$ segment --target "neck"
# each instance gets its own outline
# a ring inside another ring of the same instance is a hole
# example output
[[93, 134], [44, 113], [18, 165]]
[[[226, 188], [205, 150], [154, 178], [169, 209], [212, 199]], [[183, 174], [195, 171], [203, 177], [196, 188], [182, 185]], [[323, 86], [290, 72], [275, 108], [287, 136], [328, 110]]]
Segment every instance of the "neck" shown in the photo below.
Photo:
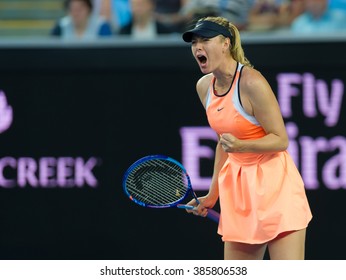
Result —
[[225, 67], [221, 67], [217, 70], [213, 72], [214, 75], [216, 79], [215, 87], [223, 89], [229, 87], [232, 81], [236, 70], [237, 64], [237, 62], [236, 61], [232, 59], [231, 61], [227, 60], [224, 66]]
[[141, 18], [134, 19], [135, 25], [140, 28], [144, 28], [148, 25], [150, 21], [150, 17], [139, 17]]
[[75, 29], [79, 32], [81, 32], [85, 30], [87, 26], [88, 22], [88, 20], [86, 20], [81, 22], [75, 23]]

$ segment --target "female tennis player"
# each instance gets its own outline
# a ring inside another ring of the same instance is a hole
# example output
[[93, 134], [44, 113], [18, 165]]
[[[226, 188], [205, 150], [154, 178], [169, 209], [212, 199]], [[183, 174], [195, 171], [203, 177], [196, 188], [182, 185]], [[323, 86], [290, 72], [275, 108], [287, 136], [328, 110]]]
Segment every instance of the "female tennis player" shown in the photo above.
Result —
[[306, 195], [303, 181], [293, 161], [287, 151], [288, 139], [282, 116], [275, 96], [269, 84], [259, 71], [255, 70], [244, 54], [238, 29], [231, 23], [222, 17], [206, 17], [198, 21], [195, 27], [183, 34], [183, 40], [191, 43], [192, 53], [204, 75], [197, 83], [196, 88], [200, 99], [205, 108], [209, 124], [220, 137], [216, 147], [214, 169], [210, 190], [206, 196], [199, 198], [201, 204], [197, 205], [194, 199], [188, 203], [197, 207], [195, 214], [206, 216], [207, 208], [212, 208], [219, 198], [221, 213], [218, 231], [224, 242], [224, 258], [240, 260], [263, 259], [267, 248], [271, 259], [304, 259], [306, 229], [312, 217]]

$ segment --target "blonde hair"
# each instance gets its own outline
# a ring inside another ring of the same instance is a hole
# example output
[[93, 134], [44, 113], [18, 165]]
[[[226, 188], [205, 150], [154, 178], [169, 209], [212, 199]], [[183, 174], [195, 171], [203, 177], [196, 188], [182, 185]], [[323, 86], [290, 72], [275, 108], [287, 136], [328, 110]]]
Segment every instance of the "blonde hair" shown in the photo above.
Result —
[[223, 26], [228, 29], [231, 33], [232, 35], [230, 47], [230, 53], [231, 55], [236, 61], [241, 63], [252, 68], [253, 68], [253, 66], [250, 62], [245, 56], [244, 51], [241, 44], [240, 34], [236, 26], [230, 22], [225, 18], [221, 17], [215, 17], [210, 16], [199, 19], [198, 22], [206, 21], [210, 21], [218, 24]]

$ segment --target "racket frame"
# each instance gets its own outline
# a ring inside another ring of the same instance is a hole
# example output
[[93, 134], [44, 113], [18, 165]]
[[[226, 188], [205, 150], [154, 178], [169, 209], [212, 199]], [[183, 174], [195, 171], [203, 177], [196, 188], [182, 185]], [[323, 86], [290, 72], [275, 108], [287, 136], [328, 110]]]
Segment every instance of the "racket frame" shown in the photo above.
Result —
[[[178, 208], [194, 210], [196, 207], [189, 205], [183, 204], [179, 204], [188, 196], [190, 192], [196, 201], [199, 205], [200, 203], [192, 187], [190, 177], [187, 172], [185, 168], [181, 163], [174, 159], [170, 157], [163, 155], [150, 155], [139, 159], [132, 164], [125, 172], [123, 178], [123, 189], [125, 194], [135, 203], [141, 206], [151, 208], [169, 208], [176, 207]], [[127, 189], [126, 182], [128, 177], [135, 168], [140, 165], [144, 162], [156, 159], [161, 160], [165, 160], [170, 161], [180, 167], [183, 173], [186, 177], [187, 186], [187, 190], [184, 196], [172, 203], [161, 205], [156, 205], [148, 204], [138, 200], [131, 195]], [[219, 213], [212, 209], [208, 209], [208, 213], [207, 217], [214, 221], [218, 223], [219, 221]]]
[[[132, 164], [127, 170], [124, 174], [123, 179], [123, 189], [125, 193], [132, 201], [141, 206], [151, 208], [167, 208], [174, 207], [179, 205], [179, 208], [184, 208], [189, 209], [189, 206], [184, 207], [184, 204], [178, 204], [182, 201], [191, 193], [196, 200], [199, 205], [197, 197], [192, 188], [191, 181], [189, 176], [186, 170], [182, 164], [176, 160], [170, 157], [163, 155], [150, 155], [139, 159]], [[176, 201], [172, 203], [160, 205], [156, 205], [148, 204], [138, 200], [131, 195], [127, 189], [126, 182], [128, 177], [135, 168], [145, 162], [152, 160], [166, 160], [172, 162], [180, 167], [182, 171], [186, 178], [187, 186], [187, 190], [184, 196], [183, 196]]]

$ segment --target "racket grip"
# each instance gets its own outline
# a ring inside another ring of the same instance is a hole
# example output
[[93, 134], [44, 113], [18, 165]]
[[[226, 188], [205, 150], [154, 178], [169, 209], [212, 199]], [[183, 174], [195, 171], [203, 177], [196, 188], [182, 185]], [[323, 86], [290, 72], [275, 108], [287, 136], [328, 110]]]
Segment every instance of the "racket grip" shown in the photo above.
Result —
[[194, 210], [196, 208], [194, 206], [190, 205], [183, 204], [179, 204], [178, 203], [177, 208], [184, 209]]
[[[219, 218], [220, 214], [214, 210], [212, 209], [208, 209], [207, 219], [208, 218], [212, 220], [217, 223], [219, 222]], [[194, 210], [195, 208], [194, 206], [190, 205], [182, 204], [178, 204], [177, 207], [181, 209], [185, 209]]]
[[212, 209], [208, 209], [208, 212], [207, 217], [217, 223], [219, 222], [219, 218], [220, 214], [219, 213]]

